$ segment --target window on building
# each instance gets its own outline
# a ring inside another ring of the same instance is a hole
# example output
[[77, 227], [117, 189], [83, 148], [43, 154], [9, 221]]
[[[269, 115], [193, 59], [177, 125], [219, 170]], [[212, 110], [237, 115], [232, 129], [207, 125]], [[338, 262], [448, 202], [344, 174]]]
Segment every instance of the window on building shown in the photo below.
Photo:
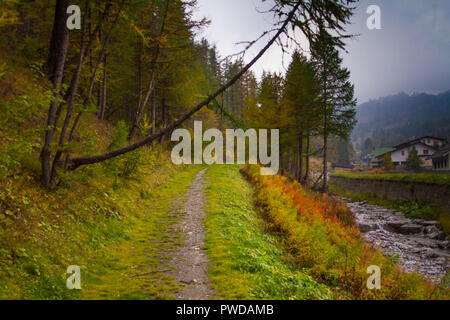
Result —
[[429, 150], [428, 149], [424, 149], [423, 152], [426, 156], [427, 155], [429, 154]]
[[401, 151], [401, 155], [404, 156], [405, 155], [405, 151]]

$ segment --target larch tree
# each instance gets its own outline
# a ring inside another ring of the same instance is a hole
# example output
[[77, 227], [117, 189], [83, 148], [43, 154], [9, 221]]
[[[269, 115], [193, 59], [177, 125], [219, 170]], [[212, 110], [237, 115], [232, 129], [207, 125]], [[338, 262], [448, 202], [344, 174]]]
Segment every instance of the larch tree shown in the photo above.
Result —
[[[107, 66], [108, 70], [106, 83], [105, 68], [105, 56], [108, 45], [112, 40], [111, 52], [117, 47], [127, 48], [125, 53], [136, 61], [140, 45], [136, 40], [137, 36], [131, 37], [118, 36], [128, 31], [135, 30], [135, 35], [139, 34], [139, 30], [145, 29], [143, 25], [134, 25], [133, 13], [145, 12], [149, 7], [149, 3], [141, 1], [137, 2], [122, 1], [114, 2], [105, 1], [89, 2], [88, 13], [91, 18], [98, 16], [107, 11], [103, 24], [100, 17], [95, 23], [87, 25], [87, 40], [80, 40], [80, 49], [72, 48], [67, 56], [67, 44], [58, 33], [68, 34], [65, 24], [68, 1], [58, 0], [53, 27], [54, 33], [49, 57], [59, 57], [57, 72], [49, 72], [50, 77], [55, 79], [55, 98], [49, 110], [49, 117], [45, 140], [42, 150], [42, 161], [44, 184], [50, 186], [54, 184], [59, 161], [52, 161], [54, 170], [50, 169], [51, 155], [50, 151], [57, 122], [57, 115], [65, 113], [71, 125], [65, 137], [57, 148], [62, 153], [66, 153], [66, 168], [73, 170], [81, 166], [101, 162], [135, 150], [160, 138], [182, 124], [204, 107], [210, 105], [244, 76], [244, 82], [254, 83], [249, 76], [249, 81], [245, 81], [245, 77], [251, 68], [271, 46], [280, 41], [281, 34], [290, 39], [290, 29], [300, 30], [312, 44], [318, 40], [317, 26], [322, 25], [325, 32], [339, 34], [332, 38], [333, 45], [343, 47], [342, 37], [354, 9], [352, 6], [357, 0], [323, 0], [319, 1], [311, 0], [276, 0], [271, 10], [276, 20], [274, 29], [263, 33], [269, 40], [254, 58], [246, 64], [241, 64], [235, 74], [220, 82], [220, 87], [210, 88], [210, 93], [193, 104], [177, 99], [173, 100], [177, 105], [171, 105], [170, 110], [180, 110], [171, 122], [166, 121], [160, 130], [156, 129], [134, 142], [97, 155], [69, 158], [69, 152], [65, 151], [67, 143], [71, 142], [82, 114], [87, 112], [92, 105], [96, 106], [96, 113], [104, 113], [107, 118], [117, 107], [109, 110], [98, 110], [99, 102], [93, 94], [94, 87], [101, 88], [100, 93], [108, 87], [121, 89], [118, 94], [115, 90], [108, 90], [114, 97], [118, 96], [122, 102], [121, 110], [132, 110], [130, 103], [135, 102], [138, 108], [143, 106], [147, 96], [152, 98], [152, 102], [156, 107], [158, 92], [152, 96], [156, 87], [161, 98], [163, 90], [167, 94], [166, 88], [156, 82], [163, 79], [165, 71], [178, 64], [164, 53], [171, 49], [167, 47], [155, 56], [158, 46], [171, 37], [176, 37], [197, 24], [186, 10], [175, 11], [182, 5], [189, 5], [196, 2], [192, 1], [186, 3], [179, 0], [168, 0], [178, 4], [173, 7], [169, 4], [167, 18], [168, 24], [164, 28], [167, 32], [162, 31], [162, 22], [156, 28], [159, 32], [153, 42], [156, 46], [155, 50], [147, 50], [146, 43], [142, 42], [141, 71], [150, 70], [148, 75], [141, 74], [141, 82], [147, 84], [146, 89], [141, 96], [141, 102], [131, 99], [134, 91], [139, 96], [140, 88], [136, 89], [131, 86], [134, 82], [119, 75], [118, 62], [112, 53], [108, 53]], [[69, 87], [72, 78], [63, 73], [76, 70], [83, 46], [88, 58], [90, 70], [82, 71], [79, 84], [83, 90], [79, 90], [82, 102], [76, 117], [67, 116], [68, 108], [65, 100], [58, 105], [59, 97], [69, 98], [73, 89]], [[149, 12], [148, 17], [158, 16], [160, 21], [164, 21], [164, 6], [159, 6], [162, 10]], [[61, 90], [63, 78], [68, 80], [67, 86], [71, 90]], [[173, 48], [185, 46], [182, 42], [171, 44]], [[178, 16], [180, 23], [169, 23], [172, 18]], [[136, 80], [136, 64], [132, 63], [134, 70], [132, 78]], [[82, 39], [82, 32], [77, 30], [75, 38]], [[152, 123], [157, 113], [152, 105]], [[156, 56], [157, 73], [152, 72], [154, 64]], [[168, 4], [167, 0], [153, 0], [156, 2]], [[132, 65], [128, 60], [121, 60], [126, 65]], [[119, 82], [126, 82], [126, 87], [120, 87]], [[233, 107], [238, 114], [243, 111]], [[65, 71], [64, 65], [72, 66]], [[101, 33], [101, 39], [94, 35]], [[151, 67], [144, 70], [144, 65]], [[190, 100], [196, 99], [194, 94]], [[116, 23], [121, 27], [115, 28]]]
[[342, 66], [342, 59], [337, 48], [334, 44], [333, 36], [321, 28], [317, 41], [313, 42], [311, 46], [311, 50], [312, 60], [316, 69], [317, 80], [320, 86], [320, 99], [322, 122], [323, 148], [323, 159], [322, 190], [325, 194], [328, 190], [328, 137], [332, 134], [346, 139], [356, 123], [355, 117], [356, 113], [355, 108], [357, 102], [354, 96], [354, 86], [350, 81], [350, 71]]
[[294, 152], [294, 174], [299, 182], [303, 183], [304, 179], [307, 174], [304, 175], [304, 162], [305, 150], [309, 154], [309, 147], [305, 145], [304, 141], [306, 137], [311, 135], [311, 132], [315, 129], [315, 125], [318, 121], [317, 105], [318, 99], [318, 87], [316, 82], [314, 69], [312, 63], [308, 60], [297, 51], [293, 53], [292, 61], [287, 72], [283, 92], [282, 106], [287, 109], [287, 116], [292, 119], [291, 135], [294, 137], [293, 146], [298, 148]]

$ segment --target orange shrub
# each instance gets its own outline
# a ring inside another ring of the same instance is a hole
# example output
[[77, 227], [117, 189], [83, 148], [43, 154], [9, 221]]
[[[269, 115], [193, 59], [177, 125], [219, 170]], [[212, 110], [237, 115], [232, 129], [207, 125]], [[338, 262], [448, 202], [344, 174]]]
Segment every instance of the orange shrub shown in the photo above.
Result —
[[[359, 231], [355, 225], [355, 217], [345, 204], [324, 194], [315, 193], [304, 189], [298, 182], [289, 182], [287, 178], [280, 176], [260, 176], [259, 166], [246, 166], [241, 172], [249, 181], [255, 185], [255, 197], [256, 203], [267, 223], [269, 230], [280, 235], [283, 240], [286, 249], [293, 257], [299, 268], [304, 269], [318, 281], [325, 283], [334, 288], [338, 298], [373, 299], [415, 299], [448, 298], [448, 290], [438, 287], [417, 274], [409, 274], [402, 272], [393, 259], [384, 257], [381, 253], [365, 243]], [[369, 276], [366, 271], [369, 265], [378, 265], [382, 271], [382, 290], [368, 290], [366, 283]]]

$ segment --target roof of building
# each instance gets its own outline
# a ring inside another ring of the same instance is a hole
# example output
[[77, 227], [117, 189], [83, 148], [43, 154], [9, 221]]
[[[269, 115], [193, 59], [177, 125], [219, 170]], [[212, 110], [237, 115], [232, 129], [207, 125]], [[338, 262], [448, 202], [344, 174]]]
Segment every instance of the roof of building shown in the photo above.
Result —
[[422, 139], [431, 139], [438, 140], [444, 142], [446, 142], [446, 139], [432, 136], [424, 136], [419, 138], [410, 140], [406, 142], [400, 144], [393, 147], [395, 149], [399, 149], [413, 145], [420, 143]]
[[383, 148], [378, 148], [374, 150], [373, 150], [372, 154], [373, 158], [377, 158], [387, 153], [394, 151], [394, 149], [390, 147], [385, 147]]
[[450, 145], [446, 145], [435, 152], [430, 158], [433, 159], [437, 159], [442, 158], [450, 154]]

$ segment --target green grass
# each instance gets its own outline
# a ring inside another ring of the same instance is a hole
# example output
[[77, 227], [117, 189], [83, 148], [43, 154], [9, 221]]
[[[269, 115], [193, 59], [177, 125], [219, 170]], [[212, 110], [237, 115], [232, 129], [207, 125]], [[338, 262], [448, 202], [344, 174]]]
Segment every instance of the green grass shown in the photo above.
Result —
[[379, 197], [373, 193], [365, 193], [346, 190], [334, 184], [330, 184], [330, 193], [345, 197], [357, 202], [366, 201], [370, 204], [384, 207], [404, 213], [407, 218], [414, 218], [439, 221], [439, 223], [443, 229], [448, 234], [450, 234], [450, 213], [439, 207], [429, 204], [422, 200], [415, 202], [404, 200], [391, 200]]
[[325, 285], [319, 284], [296, 268], [289, 256], [283, 252], [276, 237], [265, 231], [265, 223], [255, 210], [252, 202], [253, 192], [251, 187], [242, 177], [237, 166], [222, 165], [209, 167], [206, 174], [207, 183], [206, 194], [208, 205], [207, 209], [205, 246], [211, 263], [209, 272], [213, 287], [220, 298], [233, 299], [331, 299], [331, 293]]
[[424, 173], [393, 174], [368, 174], [345, 172], [336, 172], [331, 174], [331, 176], [338, 177], [342, 177], [356, 179], [386, 180], [390, 181], [411, 182], [424, 183], [431, 184], [450, 185], [450, 174]]
[[141, 192], [141, 200], [147, 204], [144, 210], [135, 210], [124, 225], [124, 236], [113, 244], [105, 248], [103, 253], [104, 259], [92, 261], [83, 290], [83, 299], [124, 299], [128, 300], [151, 299], [174, 299], [179, 287], [174, 281], [173, 277], [166, 276], [171, 267], [168, 263], [170, 257], [167, 253], [176, 248], [182, 241], [181, 235], [172, 228], [179, 220], [181, 215], [173, 213], [180, 212], [185, 201], [185, 195], [193, 179], [200, 169], [200, 166], [190, 166], [182, 171], [172, 172], [164, 183], [149, 193]]
[[[94, 176], [88, 189], [80, 189], [76, 182], [70, 189], [61, 188], [49, 195], [32, 181], [21, 185], [10, 183], [4, 188], [0, 188], [1, 206], [7, 205], [11, 214], [0, 218], [0, 299], [172, 299], [179, 288], [167, 273], [167, 251], [177, 246], [181, 241], [179, 235], [173, 232], [172, 227], [181, 215], [169, 215], [168, 211], [177, 211], [193, 178], [200, 168], [192, 167], [175, 169], [170, 163], [160, 163], [149, 167], [144, 166], [139, 169], [139, 179], [119, 179], [105, 175], [100, 180]], [[66, 270], [69, 265], [79, 265], [81, 269], [81, 290], [67, 290], [66, 285]], [[78, 190], [74, 193], [69, 190]]]
[[[173, 166], [167, 153], [146, 147], [132, 153], [98, 164], [84, 167], [72, 172], [59, 172], [60, 180], [57, 187], [50, 191], [41, 187], [39, 154], [46, 121], [46, 115], [52, 94], [41, 77], [18, 63], [7, 62], [9, 72], [1, 78], [0, 92], [0, 299], [159, 299], [172, 298], [178, 287], [171, 278], [165, 275], [166, 261], [164, 252], [173, 248], [181, 242], [180, 238], [171, 228], [177, 220], [176, 216], [167, 214], [169, 210], [177, 210], [174, 201], [183, 197], [192, 179], [200, 168], [196, 167], [183, 168]], [[74, 155], [96, 154], [111, 147], [111, 142], [124, 137], [124, 127], [105, 122], [99, 123], [94, 114], [86, 114], [81, 119], [77, 136], [80, 142], [71, 146]], [[70, 290], [66, 289], [67, 269], [71, 265], [81, 266], [81, 290]]]

